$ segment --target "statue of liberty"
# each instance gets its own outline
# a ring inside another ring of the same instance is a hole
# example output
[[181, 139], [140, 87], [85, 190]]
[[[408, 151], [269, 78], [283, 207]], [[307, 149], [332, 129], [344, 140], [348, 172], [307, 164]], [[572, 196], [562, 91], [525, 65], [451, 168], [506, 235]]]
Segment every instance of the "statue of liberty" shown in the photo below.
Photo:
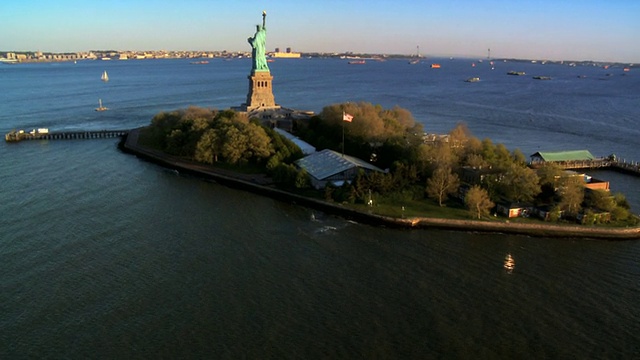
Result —
[[265, 28], [266, 11], [263, 11], [262, 15], [263, 21], [262, 26], [258, 25], [254, 36], [248, 38], [248, 42], [252, 47], [252, 71], [269, 71], [266, 59], [265, 45], [266, 39], [266, 26]]

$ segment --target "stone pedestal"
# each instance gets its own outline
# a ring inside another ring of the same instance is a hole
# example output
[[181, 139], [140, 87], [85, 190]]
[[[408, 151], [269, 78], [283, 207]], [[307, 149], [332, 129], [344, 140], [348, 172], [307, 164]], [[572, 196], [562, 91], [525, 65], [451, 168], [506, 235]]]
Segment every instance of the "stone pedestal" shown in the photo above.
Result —
[[272, 82], [273, 76], [271, 76], [269, 71], [255, 71], [248, 77], [249, 81], [249, 90], [247, 96], [247, 102], [242, 106], [248, 111], [260, 109], [276, 109], [281, 107], [276, 105], [272, 89]]

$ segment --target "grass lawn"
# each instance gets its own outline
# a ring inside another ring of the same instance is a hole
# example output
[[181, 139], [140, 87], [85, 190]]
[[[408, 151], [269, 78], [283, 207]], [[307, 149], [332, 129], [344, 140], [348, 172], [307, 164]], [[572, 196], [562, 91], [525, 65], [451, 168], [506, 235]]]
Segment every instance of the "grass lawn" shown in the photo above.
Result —
[[441, 207], [437, 204], [429, 200], [415, 200], [403, 201], [402, 203], [390, 201], [386, 201], [382, 199], [370, 206], [363, 204], [352, 204], [346, 205], [360, 211], [367, 212], [371, 210], [376, 214], [380, 215], [400, 218], [427, 217], [451, 219], [457, 219], [468, 220], [470, 217], [468, 210], [454, 204]]

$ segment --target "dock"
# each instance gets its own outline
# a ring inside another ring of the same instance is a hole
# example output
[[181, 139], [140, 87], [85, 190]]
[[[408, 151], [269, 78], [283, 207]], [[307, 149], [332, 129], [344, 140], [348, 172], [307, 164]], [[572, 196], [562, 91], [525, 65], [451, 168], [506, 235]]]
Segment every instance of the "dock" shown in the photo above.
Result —
[[[640, 176], [640, 163], [633, 161], [628, 162], [623, 159], [619, 159], [610, 157], [605, 158], [599, 158], [588, 160], [564, 161], [554, 161], [554, 163], [564, 170], [575, 170], [586, 169], [595, 170], [593, 169], [611, 170], [638, 176]], [[540, 167], [542, 163], [531, 163], [530, 165], [534, 168]]]
[[7, 142], [16, 142], [26, 140], [63, 140], [86, 139], [96, 139], [115, 138], [124, 136], [128, 134], [129, 130], [102, 130], [80, 131], [72, 131], [50, 132], [46, 129], [40, 129], [29, 132], [26, 132], [22, 130], [18, 131], [12, 131], [4, 135]]

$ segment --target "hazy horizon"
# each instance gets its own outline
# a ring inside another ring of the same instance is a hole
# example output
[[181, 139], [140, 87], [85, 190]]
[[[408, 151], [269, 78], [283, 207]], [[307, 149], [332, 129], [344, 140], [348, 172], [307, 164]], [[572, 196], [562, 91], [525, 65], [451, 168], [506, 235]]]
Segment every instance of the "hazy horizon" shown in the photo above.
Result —
[[0, 47], [7, 51], [77, 52], [101, 49], [126, 50], [209, 51], [250, 51], [246, 39], [254, 33], [256, 24], [260, 23], [262, 9], [267, 11], [267, 50], [291, 47], [294, 51], [337, 53], [415, 54], [418, 45], [422, 55], [486, 58], [489, 47], [493, 58], [626, 62], [631, 63], [640, 62], [640, 21], [640, 3], [622, 0], [600, 1], [593, 0], [487, 1], [454, 0], [443, 2], [427, 1], [419, 3], [382, 0], [360, 1], [331, 0], [310, 4], [286, 0], [270, 3], [254, 0], [227, 2], [188, 0], [178, 3], [167, 3], [148, 0], [116, 1], [98, 4], [73, 0], [46, 1], [40, 0], [0, 3], [0, 16], [4, 28], [0, 35]]

